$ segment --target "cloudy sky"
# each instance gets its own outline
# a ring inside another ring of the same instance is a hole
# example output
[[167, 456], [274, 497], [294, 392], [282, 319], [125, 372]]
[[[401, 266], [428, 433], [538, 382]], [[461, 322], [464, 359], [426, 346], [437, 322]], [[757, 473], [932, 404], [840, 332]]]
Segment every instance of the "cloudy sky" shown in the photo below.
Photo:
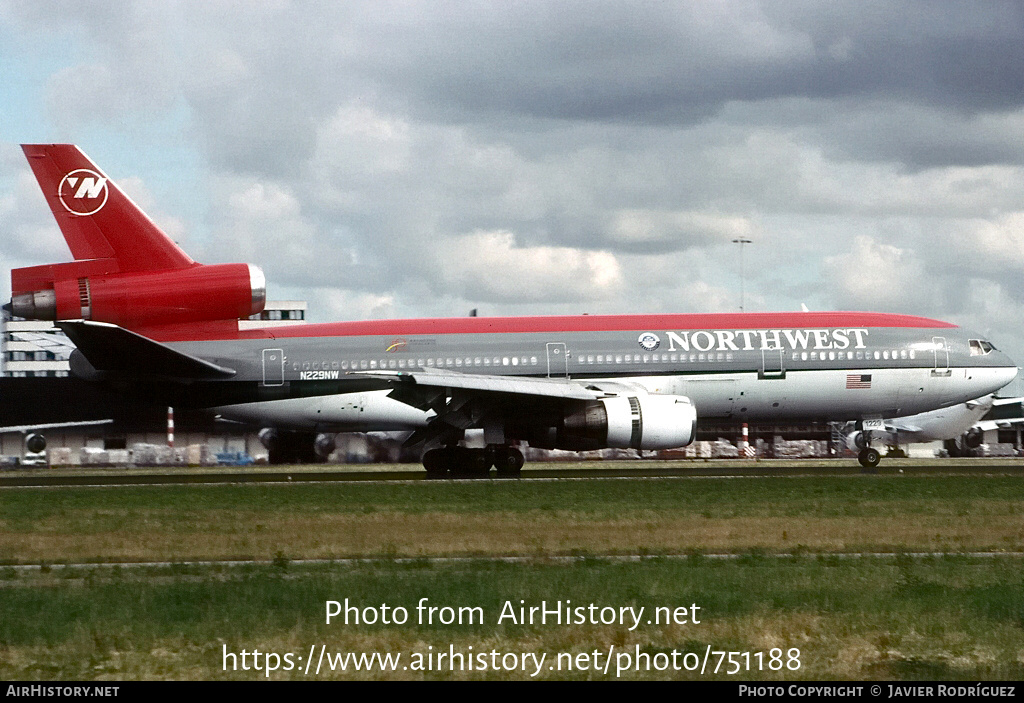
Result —
[[70, 257], [17, 145], [23, 142], [76, 142], [196, 259], [205, 262], [245, 261], [264, 267], [272, 299], [306, 298], [313, 321], [394, 317], [515, 314], [734, 311], [740, 306], [741, 270], [737, 237], [748, 237], [743, 266], [746, 310], [842, 309], [892, 311], [936, 317], [977, 329], [1024, 363], [1024, 10], [1019, 2], [598, 2], [386, 2], [144, 2], [0, 0], [0, 255], [7, 268], [65, 260]]

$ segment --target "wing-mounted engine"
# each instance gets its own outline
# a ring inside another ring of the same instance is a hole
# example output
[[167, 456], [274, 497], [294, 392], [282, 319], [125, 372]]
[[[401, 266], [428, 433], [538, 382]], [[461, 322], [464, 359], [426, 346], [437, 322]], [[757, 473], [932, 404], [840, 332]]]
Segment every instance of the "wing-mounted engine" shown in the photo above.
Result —
[[696, 410], [688, 398], [674, 395], [639, 395], [617, 396], [579, 403], [578, 408], [564, 416], [558, 426], [539, 433], [532, 433], [528, 440], [532, 446], [580, 451], [608, 448], [665, 449], [682, 447], [690, 444], [694, 440], [696, 429]]

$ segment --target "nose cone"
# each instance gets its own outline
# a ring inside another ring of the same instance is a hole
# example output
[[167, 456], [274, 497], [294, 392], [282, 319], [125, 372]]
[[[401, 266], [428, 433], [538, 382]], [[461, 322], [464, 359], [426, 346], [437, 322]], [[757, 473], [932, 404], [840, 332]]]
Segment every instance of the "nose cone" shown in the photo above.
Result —
[[1019, 370], [1007, 356], [1006, 361], [1007, 365], [996, 369], [995, 381], [999, 384], [995, 390], [1002, 388], [1012, 382], [1017, 376]]

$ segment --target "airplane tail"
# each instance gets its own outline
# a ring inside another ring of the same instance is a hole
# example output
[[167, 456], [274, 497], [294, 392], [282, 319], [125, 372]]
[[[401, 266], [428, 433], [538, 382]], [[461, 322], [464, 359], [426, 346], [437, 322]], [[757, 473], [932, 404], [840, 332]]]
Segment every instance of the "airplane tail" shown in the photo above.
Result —
[[67, 144], [21, 145], [56, 220], [76, 260], [98, 260], [111, 259], [120, 272], [155, 270], [184, 269], [195, 263], [130, 200], [77, 146]]
[[213, 320], [236, 320], [262, 311], [265, 300], [265, 280], [259, 268], [245, 264], [200, 265], [190, 258], [75, 145], [65, 144], [21, 145], [75, 261], [12, 270], [12, 312], [19, 317], [54, 320], [86, 319], [135, 328]]

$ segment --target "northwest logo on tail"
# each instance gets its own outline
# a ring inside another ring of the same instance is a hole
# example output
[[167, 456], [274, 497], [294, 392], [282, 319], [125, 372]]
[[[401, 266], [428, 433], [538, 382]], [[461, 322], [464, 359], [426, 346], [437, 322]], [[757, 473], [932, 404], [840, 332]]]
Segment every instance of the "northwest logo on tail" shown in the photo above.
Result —
[[58, 188], [58, 196], [65, 209], [74, 214], [84, 216], [95, 214], [106, 204], [109, 193], [107, 182], [107, 178], [89, 169], [77, 169], [66, 174], [61, 181]]

